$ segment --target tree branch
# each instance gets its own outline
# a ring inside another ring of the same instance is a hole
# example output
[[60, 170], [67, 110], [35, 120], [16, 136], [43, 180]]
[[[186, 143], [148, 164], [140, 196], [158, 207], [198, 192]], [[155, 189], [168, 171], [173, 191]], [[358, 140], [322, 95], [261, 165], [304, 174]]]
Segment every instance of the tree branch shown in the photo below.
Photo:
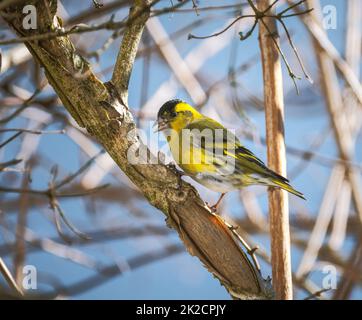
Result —
[[17, 296], [23, 296], [23, 293], [21, 289], [17, 284], [10, 271], [7, 267], [5, 263], [1, 257], [0, 258], [0, 272], [9, 286], [14, 292], [16, 295]]
[[[269, 167], [278, 173], [284, 176], [286, 175], [286, 154], [284, 138], [284, 123], [283, 125], [284, 112], [283, 91], [281, 65], [278, 49], [278, 39], [273, 39], [277, 32], [276, 21], [272, 18], [263, 18], [261, 25], [259, 23], [259, 37], [261, 52], [261, 59], [263, 63], [264, 89], [264, 96], [265, 106], [267, 150]], [[293, 299], [291, 266], [290, 247], [289, 217], [288, 208], [288, 197], [286, 191], [274, 189], [269, 190], [269, 205], [271, 241], [271, 251], [273, 278], [273, 286], [276, 292], [276, 299]], [[263, 11], [270, 7], [273, 3], [270, 1], [258, 0], [258, 9]]]
[[[128, 86], [133, 66], [144, 27], [150, 15], [150, 6], [152, 1], [148, 0], [134, 0], [134, 6], [130, 8], [130, 12], [128, 20], [129, 22], [125, 32], [123, 38], [112, 77], [112, 81], [119, 93], [124, 103], [127, 104], [128, 92]], [[159, 1], [154, 1], [154, 3]]]

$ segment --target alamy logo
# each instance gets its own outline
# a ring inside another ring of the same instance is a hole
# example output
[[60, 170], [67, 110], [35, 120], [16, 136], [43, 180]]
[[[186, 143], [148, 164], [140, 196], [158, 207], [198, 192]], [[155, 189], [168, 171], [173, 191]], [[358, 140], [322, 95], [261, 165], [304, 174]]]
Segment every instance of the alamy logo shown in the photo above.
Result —
[[37, 11], [35, 6], [33, 5], [27, 5], [23, 7], [22, 13], [26, 15], [23, 19], [22, 25], [25, 30], [36, 29], [37, 29]]
[[335, 6], [331, 5], [327, 5], [323, 7], [323, 28], [326, 30], [332, 29], [335, 30], [337, 29], [337, 10]]
[[329, 289], [329, 290], [333, 289], [333, 290], [337, 288], [337, 271], [335, 266], [331, 265], [327, 265], [323, 267], [322, 273], [326, 275], [323, 278], [322, 285], [323, 289]]
[[31, 265], [25, 265], [23, 268], [23, 279], [22, 283], [23, 289], [28, 290], [36, 290], [37, 288], [37, 271], [35, 266]]

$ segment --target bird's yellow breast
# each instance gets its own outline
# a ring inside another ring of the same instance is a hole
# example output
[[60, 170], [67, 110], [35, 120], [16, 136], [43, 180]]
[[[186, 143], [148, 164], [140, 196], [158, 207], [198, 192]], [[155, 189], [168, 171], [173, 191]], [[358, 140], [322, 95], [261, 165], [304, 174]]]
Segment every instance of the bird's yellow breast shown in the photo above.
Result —
[[181, 130], [177, 131], [173, 129], [171, 133], [167, 138], [170, 148], [173, 157], [179, 166], [186, 172], [190, 174], [196, 175], [198, 173], [212, 173], [216, 172], [216, 168], [210, 161], [210, 157], [208, 158], [204, 150], [192, 144], [192, 140], [187, 134], [188, 131], [185, 131], [183, 135]]

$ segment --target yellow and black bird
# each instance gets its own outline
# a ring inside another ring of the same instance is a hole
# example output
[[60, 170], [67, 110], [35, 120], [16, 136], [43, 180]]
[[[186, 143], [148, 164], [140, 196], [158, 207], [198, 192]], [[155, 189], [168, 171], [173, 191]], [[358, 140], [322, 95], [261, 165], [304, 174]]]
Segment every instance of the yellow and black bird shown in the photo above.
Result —
[[157, 131], [163, 131], [166, 137], [174, 159], [181, 169], [189, 176], [206, 187], [222, 194], [214, 209], [226, 192], [252, 185], [261, 185], [272, 187], [281, 188], [303, 199], [303, 194], [293, 188], [287, 179], [271, 170], [249, 150], [243, 146], [233, 133], [214, 120], [200, 113], [187, 103], [176, 99], [164, 103], [159, 111], [156, 124], [158, 125]]

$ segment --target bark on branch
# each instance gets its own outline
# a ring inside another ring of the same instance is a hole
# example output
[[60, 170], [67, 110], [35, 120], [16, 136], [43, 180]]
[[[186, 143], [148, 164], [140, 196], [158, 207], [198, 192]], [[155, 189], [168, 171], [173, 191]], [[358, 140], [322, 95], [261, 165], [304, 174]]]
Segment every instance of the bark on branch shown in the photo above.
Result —
[[[140, 190], [152, 205], [161, 210], [166, 216], [167, 224], [176, 230], [190, 253], [198, 257], [210, 272], [219, 279], [233, 297], [243, 299], [260, 299], [271, 298], [272, 292], [268, 281], [264, 280], [249, 259], [231, 229], [217, 216], [211, 214], [194, 188], [183, 181], [179, 187], [179, 179], [175, 172], [163, 164], [132, 164], [127, 157], [130, 148], [139, 152], [144, 148], [148, 157], [154, 160], [154, 157], [138, 138], [134, 121], [127, 107], [127, 88], [138, 45], [144, 25], [149, 15], [149, 1], [136, 0], [134, 4], [123, 40], [112, 79], [113, 83], [103, 83], [94, 75], [88, 62], [80, 56], [67, 36], [25, 43], [32, 55], [44, 68], [46, 76], [66, 108], [79, 125], [93, 135], [130, 179]], [[26, 36], [53, 31], [61, 28], [61, 20], [56, 17], [57, 1], [31, 1], [37, 8], [38, 30], [22, 30], [22, 6], [14, 5], [6, 8], [4, 18], [15, 30], [19, 36]]]

